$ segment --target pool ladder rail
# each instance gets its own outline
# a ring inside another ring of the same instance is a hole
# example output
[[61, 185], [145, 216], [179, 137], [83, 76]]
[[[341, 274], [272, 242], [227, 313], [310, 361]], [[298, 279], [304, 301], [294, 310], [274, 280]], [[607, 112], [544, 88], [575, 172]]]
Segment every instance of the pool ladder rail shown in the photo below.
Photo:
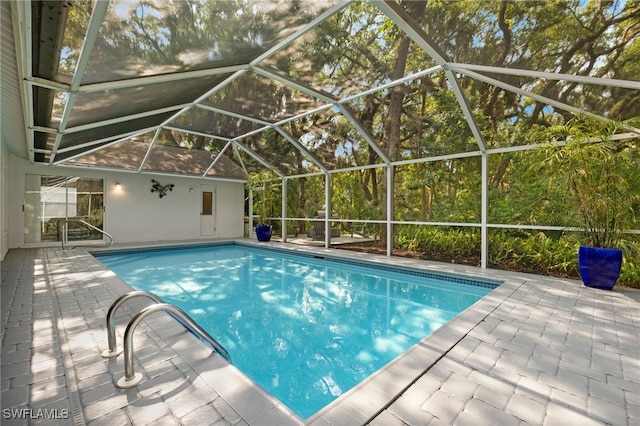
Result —
[[[133, 336], [136, 327], [144, 318], [153, 313], [162, 311], [166, 312], [175, 320], [207, 344], [231, 364], [231, 358], [226, 349], [203, 329], [187, 314], [177, 306], [165, 303], [161, 298], [151, 292], [145, 291], [132, 291], [115, 300], [108, 311], [106, 318], [108, 349], [101, 354], [104, 358], [116, 357], [124, 351], [125, 375], [117, 381], [117, 386], [121, 388], [132, 388], [141, 382], [143, 377], [141, 373], [135, 373], [133, 363]], [[145, 297], [155, 302], [155, 303], [144, 308], [131, 319], [125, 330], [123, 347], [118, 349], [115, 331], [116, 326], [115, 317], [116, 310], [126, 301], [138, 297]]]
[[68, 247], [69, 243], [68, 237], [69, 231], [69, 223], [78, 223], [87, 228], [91, 231], [96, 231], [103, 235], [107, 238], [106, 247], [110, 247], [113, 243], [113, 239], [112, 235], [97, 227], [83, 220], [79, 219], [65, 219], [63, 224], [62, 239], [62, 249], [73, 249], [77, 247], [83, 243], [81, 242], [72, 247]]

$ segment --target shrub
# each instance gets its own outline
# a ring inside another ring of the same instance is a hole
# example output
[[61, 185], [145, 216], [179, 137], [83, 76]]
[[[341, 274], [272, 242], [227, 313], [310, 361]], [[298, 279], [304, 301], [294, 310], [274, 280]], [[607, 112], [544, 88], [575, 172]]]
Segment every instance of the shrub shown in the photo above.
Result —
[[[577, 263], [577, 252], [580, 245], [580, 237], [575, 233], [559, 233], [555, 231], [546, 232], [522, 230], [495, 230], [489, 233], [489, 266], [500, 269], [580, 279]], [[465, 258], [470, 265], [478, 262], [480, 250], [480, 230], [474, 228], [404, 225], [396, 227], [394, 248], [426, 254], [426, 258], [437, 260], [454, 259], [458, 261]], [[624, 252], [624, 259], [618, 285], [640, 288], [640, 236], [628, 235], [622, 239], [621, 247]]]

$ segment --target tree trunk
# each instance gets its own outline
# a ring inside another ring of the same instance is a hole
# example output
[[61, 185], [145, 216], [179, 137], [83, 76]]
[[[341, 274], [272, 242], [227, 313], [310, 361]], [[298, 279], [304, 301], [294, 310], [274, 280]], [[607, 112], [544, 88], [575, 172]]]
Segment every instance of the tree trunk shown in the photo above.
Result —
[[421, 209], [420, 207], [421, 215], [420, 220], [424, 222], [425, 220], [426, 222], [427, 212], [427, 188], [424, 184], [421, 188]]
[[433, 207], [435, 195], [435, 183], [433, 183], [431, 188], [430, 189], [429, 193], [428, 208], [428, 217], [429, 221], [433, 221]]
[[[373, 126], [374, 118], [381, 104], [380, 100], [373, 95], [367, 95], [365, 103], [365, 107], [360, 117], [360, 119], [365, 128], [374, 136]], [[367, 200], [372, 201], [377, 205], [378, 195], [378, 189], [375, 169], [369, 169], [365, 171], [365, 176], [363, 188]], [[374, 149], [369, 145], [368, 150], [369, 160], [370, 164], [374, 164], [377, 160], [377, 155]], [[371, 191], [368, 186], [368, 185], [369, 181], [371, 184]]]
[[[397, 161], [400, 147], [401, 135], [401, 122], [402, 106], [405, 93], [405, 85], [397, 85], [392, 88], [389, 98], [388, 111], [387, 119], [384, 124], [383, 136], [382, 141], [388, 158], [392, 161]], [[391, 80], [395, 80], [404, 77], [409, 48], [411, 41], [404, 33], [399, 33], [397, 40], [396, 38], [395, 57], [396, 60], [390, 76]], [[403, 3], [409, 14], [419, 19], [423, 16], [426, 6], [426, 1], [412, 1]], [[392, 219], [387, 217], [387, 193], [394, 188], [387, 188], [387, 179], [385, 178], [380, 185], [380, 203], [382, 219]], [[386, 234], [387, 227], [383, 223], [380, 230], [381, 242], [386, 246], [387, 235]]]
[[501, 160], [497, 170], [495, 174], [491, 180], [491, 186], [494, 188], [498, 188], [502, 182], [504, 176], [507, 170], [510, 163], [510, 158], [512, 157], [503, 154], [501, 156]]

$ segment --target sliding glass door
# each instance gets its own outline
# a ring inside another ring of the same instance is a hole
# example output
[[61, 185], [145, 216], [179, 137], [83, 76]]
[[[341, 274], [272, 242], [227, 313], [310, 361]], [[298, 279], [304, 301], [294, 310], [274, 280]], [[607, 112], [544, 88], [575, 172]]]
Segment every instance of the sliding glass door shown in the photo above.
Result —
[[58, 242], [62, 241], [62, 234], [65, 221], [69, 221], [68, 230], [68, 240], [100, 240], [104, 236], [99, 232], [91, 229], [83, 224], [83, 221], [103, 230], [104, 202], [103, 179], [97, 179], [62, 176], [51, 176], [27, 174], [25, 179], [24, 228], [24, 243], [35, 243]]

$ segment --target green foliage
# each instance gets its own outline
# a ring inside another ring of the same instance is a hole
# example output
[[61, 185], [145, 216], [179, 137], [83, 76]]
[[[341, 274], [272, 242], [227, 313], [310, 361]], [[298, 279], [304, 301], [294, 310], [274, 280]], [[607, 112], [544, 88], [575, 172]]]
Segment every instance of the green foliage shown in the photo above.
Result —
[[[580, 245], [580, 238], [574, 233], [545, 232], [521, 230], [496, 230], [489, 233], [489, 265], [494, 268], [578, 279], [577, 252]], [[473, 228], [443, 227], [432, 227], [404, 225], [396, 227], [394, 249], [423, 253], [425, 259], [442, 260], [479, 260], [480, 242], [480, 231]], [[620, 245], [624, 252], [624, 259], [618, 285], [640, 288], [640, 235], [625, 235]]]
[[356, 171], [343, 173], [334, 175], [333, 184], [333, 199], [332, 204], [334, 212], [341, 218], [359, 220], [378, 219], [380, 215], [380, 210], [365, 188], [365, 181], [367, 170]]
[[480, 158], [469, 158], [444, 161], [412, 164], [397, 167], [395, 191], [395, 203], [396, 217], [403, 220], [475, 223], [480, 222]]
[[394, 248], [419, 252], [437, 253], [443, 257], [456, 258], [479, 258], [480, 248], [480, 233], [478, 229], [473, 228], [451, 227], [438, 227], [406, 225], [397, 225], [395, 235], [394, 244]]
[[305, 178], [305, 187], [306, 189], [305, 194], [306, 196], [304, 210], [304, 217], [314, 217], [317, 210], [322, 210], [322, 207], [325, 203], [325, 183], [324, 176], [313, 176]]
[[640, 288], [640, 235], [634, 234], [626, 234], [618, 246], [623, 250], [623, 262], [621, 270], [621, 274], [618, 283], [624, 285], [631, 287]]
[[253, 190], [253, 196], [254, 200], [253, 209], [253, 214], [258, 216], [257, 224], [271, 224], [271, 218], [280, 217], [280, 209], [282, 197], [281, 188], [281, 180], [272, 172], [268, 170], [261, 171], [263, 172], [252, 174], [246, 191]]
[[[559, 235], [551, 232], [516, 231], [508, 230], [498, 230], [490, 233], [489, 242], [490, 266], [504, 269], [556, 276], [565, 276], [579, 280], [577, 260], [577, 252], [581, 242], [579, 236], [574, 233], [563, 233]], [[617, 284], [632, 287], [640, 288], [640, 237], [633, 235], [625, 235], [621, 240], [620, 246], [623, 250], [623, 264]]]
[[571, 212], [575, 214], [585, 232], [586, 244], [598, 247], [616, 247], [623, 231], [639, 212], [633, 210], [640, 197], [640, 189], [632, 184], [638, 177], [636, 140], [629, 140], [620, 142], [613, 139], [624, 125], [615, 122], [601, 123], [594, 120], [578, 117], [562, 126], [553, 126], [549, 130], [552, 140], [559, 141], [566, 140], [566, 146], [555, 146], [547, 149], [548, 157], [534, 168], [538, 172], [545, 168], [550, 171], [547, 175], [549, 188], [565, 188], [567, 192], [567, 200], [572, 207]]
[[544, 274], [577, 277], [577, 253], [579, 242], [574, 235], [565, 235], [555, 239], [552, 233], [528, 231], [521, 231], [499, 230], [490, 234], [489, 243], [489, 264], [499, 268]]

